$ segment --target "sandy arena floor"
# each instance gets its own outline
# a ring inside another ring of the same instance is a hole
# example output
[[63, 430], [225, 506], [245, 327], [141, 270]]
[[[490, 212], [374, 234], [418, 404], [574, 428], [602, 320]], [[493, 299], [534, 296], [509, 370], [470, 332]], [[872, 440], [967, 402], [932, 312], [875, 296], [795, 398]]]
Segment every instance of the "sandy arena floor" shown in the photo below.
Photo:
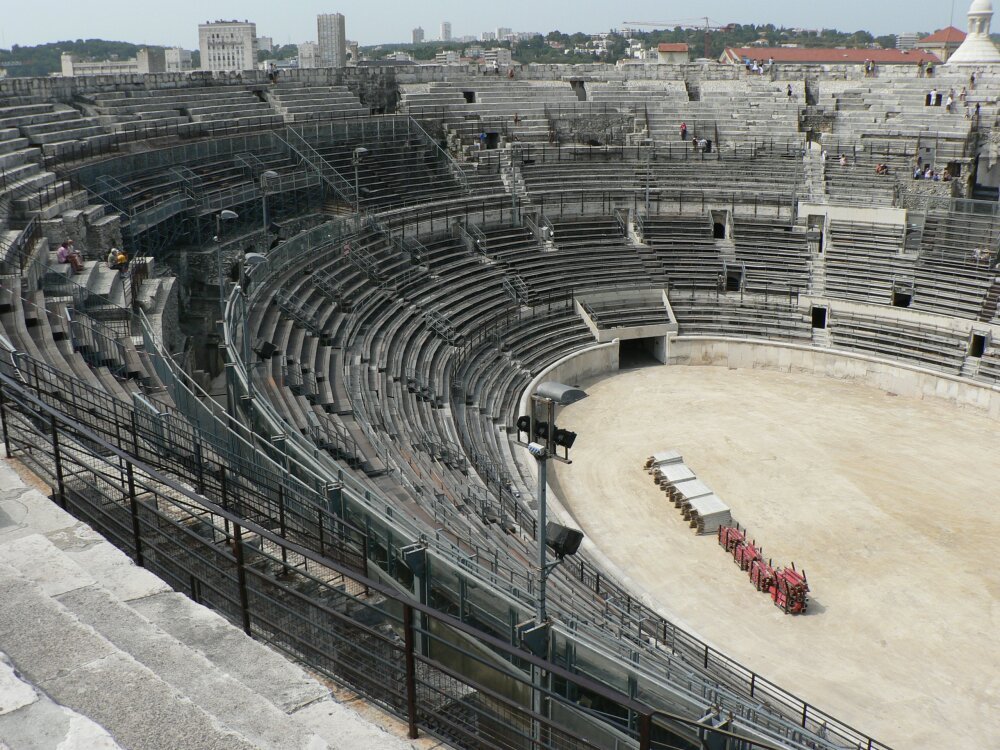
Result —
[[[1000, 572], [1000, 525], [993, 513], [1000, 498], [1000, 425], [972, 411], [941, 402], [897, 397], [863, 385], [809, 375], [709, 367], [647, 367], [582, 384], [591, 397], [563, 410], [558, 425], [579, 432], [571, 467], [552, 463], [549, 483], [590, 540], [668, 616], [768, 679], [894, 748], [976, 749], [1000, 747]], [[776, 563], [794, 562], [805, 569], [812, 589], [808, 615], [786, 616], [758, 591], [711, 536], [696, 536], [641, 467], [647, 455], [666, 449], [680, 449], [686, 462], [732, 509], [733, 513]]]

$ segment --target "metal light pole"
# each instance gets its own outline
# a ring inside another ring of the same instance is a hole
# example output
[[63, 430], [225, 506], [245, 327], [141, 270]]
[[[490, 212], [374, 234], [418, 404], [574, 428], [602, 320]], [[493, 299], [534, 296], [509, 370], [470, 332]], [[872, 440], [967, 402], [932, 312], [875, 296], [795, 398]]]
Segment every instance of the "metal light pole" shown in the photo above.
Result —
[[242, 336], [243, 362], [246, 373], [247, 387], [247, 420], [249, 428], [253, 433], [253, 405], [254, 393], [252, 372], [256, 363], [251, 363], [251, 351], [249, 318], [250, 308], [249, 301], [248, 278], [247, 273], [266, 261], [266, 256], [259, 253], [247, 253], [240, 264], [240, 295], [243, 303]]
[[[538, 626], [547, 621], [546, 600], [546, 581], [552, 567], [559, 564], [562, 557], [550, 565], [547, 559], [547, 463], [550, 458], [565, 463], [571, 463], [568, 457], [562, 457], [555, 453], [556, 445], [563, 445], [568, 450], [576, 435], [557, 428], [554, 419], [555, 405], [568, 405], [586, 397], [586, 393], [580, 389], [559, 383], [548, 381], [540, 384], [531, 396], [531, 415], [518, 418], [518, 433], [527, 432], [529, 442], [513, 441], [527, 448], [535, 458], [537, 465], [537, 525], [539, 586], [536, 601], [536, 617]], [[547, 426], [544, 433], [538, 432], [541, 424]], [[568, 441], [562, 439], [569, 437]]]
[[[537, 489], [538, 555], [539, 585], [536, 603], [536, 618], [538, 623], [542, 624], [547, 620], [546, 603], [546, 584], [548, 575], [547, 558], [547, 464], [549, 456], [549, 449], [547, 445], [543, 450], [535, 455], [537, 466]], [[551, 399], [539, 397], [536, 393], [531, 399], [546, 411], [545, 421], [549, 426], [550, 434], [554, 427], [554, 403]]]
[[260, 175], [260, 180], [262, 199], [262, 207], [263, 229], [266, 235], [269, 226], [268, 217], [267, 190], [267, 181], [279, 177], [278, 173], [272, 170], [267, 170]]
[[355, 215], [360, 229], [360, 202], [359, 179], [359, 167], [360, 163], [369, 152], [367, 148], [360, 146], [354, 149], [352, 156], [352, 162], [354, 170], [355, 206]]
[[239, 215], [234, 211], [226, 209], [216, 213], [216, 237], [215, 235], [217, 268], [221, 318], [224, 317], [225, 304], [224, 283], [224, 278], [222, 262], [221, 241], [221, 228], [223, 220], [229, 221], [239, 218]]
[[[586, 392], [554, 381], [540, 383], [530, 398], [531, 413], [517, 418], [518, 439], [514, 442], [527, 448], [537, 461], [537, 530], [538, 588], [536, 596], [535, 622], [532, 628], [534, 647], [529, 642], [526, 630], [523, 636], [525, 647], [547, 660], [551, 659], [551, 642], [546, 605], [547, 578], [552, 569], [568, 554], [575, 553], [583, 534], [577, 533], [576, 545], [571, 547], [565, 540], [555, 542], [554, 550], [558, 559], [550, 564], [547, 559], [547, 463], [550, 458], [569, 464], [568, 452], [576, 437], [575, 433], [557, 428], [554, 419], [556, 404], [567, 405], [586, 397]], [[546, 669], [533, 665], [532, 670], [533, 697], [532, 702], [533, 710], [538, 717], [548, 717], [543, 693], [549, 689]], [[538, 718], [532, 722], [532, 736], [537, 743], [542, 744], [544, 735], [544, 719]], [[566, 451], [566, 457], [559, 456], [554, 450], [561, 445]], [[522, 432], [527, 432], [529, 443], [519, 440]]]

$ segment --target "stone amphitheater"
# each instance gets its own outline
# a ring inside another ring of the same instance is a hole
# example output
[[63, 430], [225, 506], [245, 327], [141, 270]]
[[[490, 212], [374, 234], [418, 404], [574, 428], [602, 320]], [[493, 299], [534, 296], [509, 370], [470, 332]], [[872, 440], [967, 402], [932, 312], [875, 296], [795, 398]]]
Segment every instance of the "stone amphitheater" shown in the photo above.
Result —
[[[969, 644], [987, 677], [972, 696], [958, 689], [945, 632], [918, 641], [935, 666], [904, 685], [871, 674], [865, 661], [816, 665], [792, 632], [796, 627], [852, 635], [852, 620], [833, 607], [761, 623], [772, 660], [743, 655], [744, 609], [765, 608], [764, 599], [719, 610], [725, 633], [698, 619], [699, 605], [728, 589], [710, 582], [685, 612], [650, 589], [671, 548], [632, 552], [626, 565], [596, 536], [550, 574], [546, 622], [537, 622], [535, 463], [515, 445], [517, 418], [542, 380], [589, 384], [595, 408], [616, 373], [770, 371], [819, 376], [945, 409], [942, 421], [978, 420], [978, 447], [995, 445], [1000, 414], [1000, 304], [997, 123], [1000, 80], [990, 68], [939, 67], [932, 83], [909, 70], [779, 66], [758, 77], [728, 65], [523, 67], [509, 80], [459, 66], [290, 71], [273, 83], [263, 72], [0, 80], [0, 412], [7, 465], [0, 476], [0, 748], [266, 748], [855, 748], [995, 746], [997, 587], [993, 566], [963, 572], [962, 589], [979, 603]], [[561, 520], [573, 520], [574, 471], [596, 480], [616, 445], [595, 432], [613, 410], [580, 431], [592, 458], [561, 470], [549, 493]], [[939, 502], [941, 517], [966, 520], [996, 485], [988, 465]], [[978, 117], [927, 104], [927, 91], [966, 87], [972, 69], [979, 77], [966, 102]], [[998, 525], [985, 509], [961, 544], [987, 555]], [[56, 247], [69, 238], [85, 256], [82, 274], [57, 260]], [[888, 637], [900, 627], [890, 606], [860, 638]], [[918, 160], [954, 180], [912, 180]], [[111, 246], [129, 253], [126, 271], [106, 267]], [[943, 573], [924, 547], [926, 577]], [[892, 565], [892, 557], [874, 549], [870, 566]], [[924, 538], [904, 520], [892, 531]], [[904, 595], [921, 580], [894, 581]], [[879, 590], [857, 607], [879, 606]]]

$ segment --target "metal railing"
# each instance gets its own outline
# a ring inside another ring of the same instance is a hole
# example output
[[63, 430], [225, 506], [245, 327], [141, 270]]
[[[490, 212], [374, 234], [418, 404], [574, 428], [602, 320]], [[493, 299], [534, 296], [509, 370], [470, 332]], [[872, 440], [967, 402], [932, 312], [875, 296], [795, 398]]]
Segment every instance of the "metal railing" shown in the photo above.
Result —
[[698, 740], [724, 750], [779, 750], [779, 746], [747, 736], [738, 721], [711, 711], [699, 721], [662, 711], [486, 634], [454, 617], [400, 596], [396, 591], [331, 557], [291, 542], [277, 529], [248, 518], [241, 512], [242, 488], [213, 503], [33, 394], [8, 367], [0, 373], [0, 425], [6, 457], [18, 459], [51, 484], [53, 501], [94, 527], [146, 569], [261, 640], [356, 691], [406, 721], [410, 739], [424, 732], [460, 747], [549, 750], [619, 746], [666, 749]]

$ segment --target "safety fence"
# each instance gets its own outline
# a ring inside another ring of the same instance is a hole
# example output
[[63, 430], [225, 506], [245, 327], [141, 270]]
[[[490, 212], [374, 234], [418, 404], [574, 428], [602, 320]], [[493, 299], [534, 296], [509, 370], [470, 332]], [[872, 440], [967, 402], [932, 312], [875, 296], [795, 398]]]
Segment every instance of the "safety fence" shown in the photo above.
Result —
[[424, 732], [463, 748], [562, 749], [635, 746], [642, 750], [707, 746], [729, 750], [776, 750], [778, 746], [730, 733], [731, 719], [715, 711], [696, 721], [661, 711], [483, 633], [449, 615], [411, 601], [338, 559], [291, 542], [268, 518], [248, 519], [244, 488], [224, 490], [218, 505], [174, 479], [122, 447], [42, 399], [22, 382], [23, 370], [11, 362], [0, 369], [0, 424], [6, 457], [17, 459], [51, 484], [53, 500], [98, 530], [146, 569], [241, 627], [246, 632], [358, 692], [406, 721], [411, 739]]

